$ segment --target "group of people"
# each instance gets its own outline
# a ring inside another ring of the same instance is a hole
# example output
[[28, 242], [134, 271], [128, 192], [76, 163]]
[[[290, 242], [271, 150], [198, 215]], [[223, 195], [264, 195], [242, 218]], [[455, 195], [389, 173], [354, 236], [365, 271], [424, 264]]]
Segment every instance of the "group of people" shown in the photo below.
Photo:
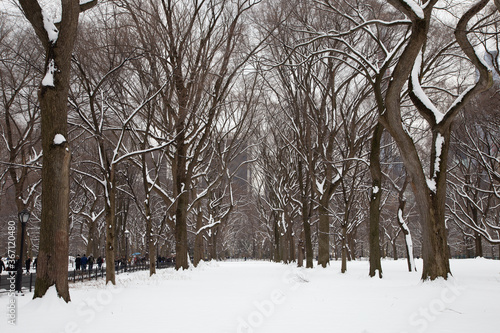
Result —
[[79, 253], [75, 259], [75, 266], [76, 270], [88, 270], [86, 269], [92, 270], [95, 262], [96, 263], [97, 263], [99, 269], [101, 269], [104, 261], [102, 257], [100, 255], [95, 261], [92, 254], [87, 257], [85, 253], [82, 257], [80, 257]]
[[[9, 262], [6, 267], [6, 265], [0, 256], [0, 275], [3, 270], [10, 271], [17, 271], [21, 266], [22, 268], [20, 256], [18, 255], [17, 254], [14, 263], [9, 265]], [[36, 269], [37, 262], [37, 258], [35, 258], [33, 262], [29, 255], [25, 261], [25, 265], [26, 273], [30, 273], [31, 265], [33, 263], [33, 267]]]

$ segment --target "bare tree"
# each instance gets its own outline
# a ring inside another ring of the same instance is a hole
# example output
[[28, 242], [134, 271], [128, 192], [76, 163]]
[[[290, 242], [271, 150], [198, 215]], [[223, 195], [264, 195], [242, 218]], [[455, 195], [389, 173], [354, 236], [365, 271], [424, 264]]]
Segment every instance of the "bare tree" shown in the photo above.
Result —
[[[142, 36], [155, 36], [156, 42], [150, 46], [150, 54], [159, 57], [160, 61], [156, 62], [158, 71], [171, 78], [162, 98], [163, 133], [174, 141], [167, 155], [169, 162], [173, 192], [167, 196], [167, 191], [161, 192], [172, 212], [172, 219], [175, 223], [176, 247], [176, 269], [188, 268], [188, 231], [187, 224], [191, 187], [199, 164], [214, 129], [221, 114], [221, 108], [237, 77], [250, 57], [258, 48], [249, 46], [244, 36], [244, 16], [260, 1], [242, 1], [235, 3], [224, 1], [217, 3], [201, 1], [189, 2], [164, 0], [160, 2], [152, 1], [123, 2], [122, 6], [132, 15], [137, 29], [143, 31]], [[148, 14], [141, 18], [140, 11]], [[152, 18], [155, 24], [151, 25]]]
[[[2, 154], [0, 180], [2, 184], [2, 199], [7, 197], [4, 192], [12, 192], [13, 195], [7, 198], [15, 203], [16, 210], [9, 212], [5, 209], [2, 214], [15, 214], [27, 208], [36, 216], [34, 197], [39, 193], [40, 177], [39, 172], [41, 159], [39, 133], [40, 129], [40, 111], [37, 105], [36, 91], [37, 87], [33, 82], [39, 74], [37, 66], [40, 61], [40, 49], [31, 47], [35, 37], [23, 27], [16, 29], [13, 22], [5, 17], [0, 25], [0, 89], [1, 93], [0, 100], [0, 125], [2, 136]], [[17, 228], [17, 238], [16, 255], [20, 255], [22, 261], [31, 247], [28, 235], [25, 235], [24, 253], [19, 253], [22, 228]], [[2, 200], [1, 204], [5, 208], [7, 202]], [[29, 221], [30, 228], [35, 218]], [[33, 237], [39, 234], [35, 231]]]
[[45, 51], [45, 74], [39, 89], [39, 99], [41, 114], [43, 160], [42, 175], [42, 210], [40, 240], [40, 248], [37, 264], [37, 277], [34, 298], [43, 297], [50, 286], [55, 284], [58, 295], [67, 302], [70, 300], [67, 275], [68, 269], [67, 261], [68, 249], [69, 185], [70, 152], [67, 138], [67, 105], [72, 53], [77, 33], [78, 22], [80, 13], [96, 5], [98, 0], [88, 1], [81, 5], [77, 1], [61, 0], [61, 22], [53, 22], [36, 0], [18, 0], [26, 18], [32, 26]]
[[[475, 257], [483, 257], [483, 240], [495, 244], [500, 244], [499, 231], [498, 210], [500, 206], [500, 179], [498, 172], [500, 143], [499, 139], [498, 89], [496, 89], [499, 85], [497, 81], [492, 89], [480, 95], [466, 108], [467, 112], [456, 121], [455, 135], [452, 135], [450, 176], [448, 180], [449, 189], [447, 207], [451, 215], [450, 219], [458, 224], [464, 235], [474, 240]], [[471, 111], [480, 109], [485, 111], [480, 114]]]

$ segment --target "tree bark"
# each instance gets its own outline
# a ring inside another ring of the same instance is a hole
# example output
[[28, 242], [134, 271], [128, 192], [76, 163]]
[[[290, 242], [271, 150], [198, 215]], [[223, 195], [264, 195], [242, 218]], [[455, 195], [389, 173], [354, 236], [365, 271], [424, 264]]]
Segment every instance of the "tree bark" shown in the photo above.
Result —
[[[69, 177], [71, 154], [67, 140], [67, 105], [71, 64], [71, 57], [77, 33], [79, 13], [94, 6], [98, 1], [90, 1], [82, 9], [77, 1], [61, 0], [61, 21], [56, 36], [54, 29], [49, 27], [38, 1], [19, 0], [25, 16], [29, 20], [44, 48], [46, 53], [45, 70], [45, 76], [40, 85], [38, 95], [41, 112], [41, 131], [43, 155], [42, 176], [42, 207], [40, 231], [40, 247], [37, 262], [37, 277], [35, 287], [34, 298], [43, 297], [50, 286], [55, 285], [59, 297], [63, 298], [66, 302], [70, 301], [67, 276], [68, 272], [69, 228]], [[55, 140], [57, 134], [64, 136], [64, 140]]]
[[475, 257], [483, 257], [482, 239], [481, 234], [477, 232], [475, 234]]
[[[467, 25], [470, 19], [479, 12], [488, 4], [489, 0], [482, 0], [473, 5], [460, 19], [455, 30], [455, 35], [457, 42], [466, 56], [474, 65], [478, 71], [479, 77], [475, 85], [462, 96], [444, 115], [442, 121], [437, 121], [435, 114], [427, 106], [413, 90], [413, 81], [421, 79], [414, 77], [413, 68], [427, 41], [431, 15], [437, 0], [429, 0], [422, 9], [423, 18], [417, 14], [406, 1], [398, 0], [388, 0], [391, 4], [410, 18], [412, 23], [410, 35], [406, 46], [394, 68], [384, 99], [386, 111], [381, 117], [381, 121], [394, 139], [397, 145], [405, 167], [411, 179], [411, 186], [413, 190], [422, 222], [422, 256], [424, 262], [422, 276], [423, 280], [432, 280], [441, 277], [446, 279], [450, 273], [446, 226], [444, 216], [445, 212], [447, 163], [450, 137], [450, 129], [453, 121], [464, 105], [478, 93], [491, 86], [491, 74], [478, 57], [467, 38]], [[430, 179], [423, 173], [423, 165], [411, 136], [406, 132], [401, 119], [401, 93], [407, 81], [409, 85], [409, 95], [420, 114], [427, 120], [432, 132], [432, 142], [430, 158]]]
[[343, 224], [341, 227], [342, 231], [342, 241], [341, 260], [341, 273], [345, 273], [347, 270], [347, 257], [348, 253], [347, 244], [347, 224]]
[[279, 221], [279, 217], [276, 212], [272, 212], [273, 220], [274, 229], [273, 227], [274, 238], [274, 242], [273, 247], [274, 251], [273, 258], [274, 262], [281, 262], [280, 240], [281, 240], [280, 233]]
[[330, 244], [329, 240], [330, 236], [330, 221], [328, 209], [328, 203], [323, 202], [318, 206], [319, 224], [318, 247], [318, 264], [325, 268], [329, 264]]
[[196, 221], [196, 229], [197, 233], [195, 237], [194, 256], [193, 265], [196, 267], [201, 260], [203, 260], [204, 246], [204, 242], [203, 238], [204, 232], [200, 231], [203, 226], [203, 213], [201, 209], [201, 205], [200, 201], [197, 205], [198, 211], [197, 210]]
[[378, 122], [374, 129], [371, 145], [370, 160], [370, 171], [372, 179], [372, 189], [370, 197], [370, 210], [369, 233], [369, 243], [370, 249], [369, 262], [370, 262], [369, 277], [375, 277], [377, 270], [379, 278], [382, 278], [382, 273], [380, 249], [380, 237], [379, 233], [380, 223], [380, 205], [382, 190], [381, 186], [382, 180], [382, 174], [380, 162], [380, 150], [383, 128], [381, 124]]
[[105, 250], [106, 270], [106, 285], [109, 281], [114, 285], [116, 284], [115, 279], [115, 238], [117, 229], [116, 226], [116, 198], [114, 165], [109, 168], [109, 174], [106, 180], [106, 185], [105, 185], [107, 194], [105, 206], [106, 235], [106, 246]]

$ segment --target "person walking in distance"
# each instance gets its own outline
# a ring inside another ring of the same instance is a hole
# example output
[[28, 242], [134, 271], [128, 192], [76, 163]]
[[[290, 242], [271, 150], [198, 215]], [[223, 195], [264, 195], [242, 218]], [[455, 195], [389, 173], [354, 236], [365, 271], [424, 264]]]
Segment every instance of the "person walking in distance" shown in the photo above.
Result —
[[81, 264], [81, 258], [79, 254], [77, 254], [77, 256], [75, 260], [75, 266], [76, 270], [80, 270]]
[[88, 257], [87, 259], [86, 254], [84, 254], [81, 259], [81, 266], [82, 270], [86, 270], [88, 261]]

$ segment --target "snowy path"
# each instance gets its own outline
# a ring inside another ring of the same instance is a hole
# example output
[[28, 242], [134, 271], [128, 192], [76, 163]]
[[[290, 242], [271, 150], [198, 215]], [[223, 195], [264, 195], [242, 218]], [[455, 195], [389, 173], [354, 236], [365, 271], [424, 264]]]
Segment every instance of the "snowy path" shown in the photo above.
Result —
[[[55, 292], [41, 300], [31, 300], [32, 294], [19, 298], [17, 326], [8, 325], [6, 316], [0, 317], [0, 331], [49, 333], [72, 332], [172, 332], [176, 333], [275, 332], [387, 333], [394, 332], [492, 332], [498, 330], [497, 316], [500, 311], [500, 261], [478, 260], [451, 261], [455, 279], [421, 284], [419, 273], [407, 273], [405, 261], [383, 261], [384, 280], [367, 278], [368, 262], [349, 262], [348, 274], [340, 275], [339, 262], [332, 262], [332, 266], [326, 269], [317, 268], [309, 270], [265, 262], [204, 263], [197, 269], [179, 272], [170, 269], [161, 271], [150, 279], [146, 271], [120, 275], [116, 287], [104, 286], [102, 280], [73, 285], [71, 289], [72, 303], [66, 304], [55, 297]], [[0, 306], [5, 309], [10, 299], [4, 294], [0, 299]]]

